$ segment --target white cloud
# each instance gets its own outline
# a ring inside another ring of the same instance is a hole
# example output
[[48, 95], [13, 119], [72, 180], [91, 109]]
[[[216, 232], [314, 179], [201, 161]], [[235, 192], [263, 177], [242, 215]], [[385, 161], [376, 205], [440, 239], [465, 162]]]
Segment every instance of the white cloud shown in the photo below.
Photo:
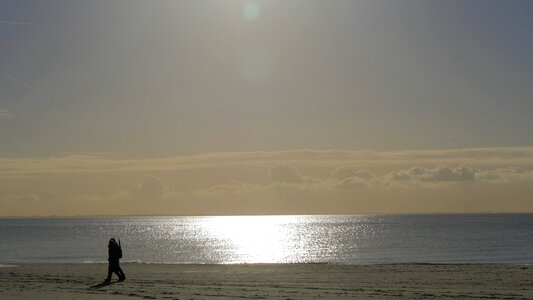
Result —
[[209, 196], [216, 195], [214, 196], [227, 195], [243, 195], [252, 194], [258, 192], [263, 192], [267, 191], [268, 187], [264, 185], [258, 184], [253, 184], [233, 181], [228, 183], [211, 186], [207, 188], [193, 190], [192, 194], [200, 196]]
[[394, 180], [415, 180], [433, 182], [446, 182], [469, 181], [474, 181], [476, 170], [469, 166], [451, 167], [443, 165], [433, 168], [428, 168], [417, 166], [411, 168], [407, 170], [392, 171], [390, 178]]
[[333, 172], [333, 176], [338, 179], [340, 180], [348, 178], [358, 178], [366, 180], [368, 180], [375, 177], [374, 176], [373, 174], [366, 170], [352, 167], [338, 167], [340, 168], [336, 168]]
[[348, 177], [342, 179], [338, 181], [334, 181], [332, 186], [335, 188], [344, 189], [351, 189], [364, 188], [369, 187], [369, 183], [368, 180], [358, 177]]

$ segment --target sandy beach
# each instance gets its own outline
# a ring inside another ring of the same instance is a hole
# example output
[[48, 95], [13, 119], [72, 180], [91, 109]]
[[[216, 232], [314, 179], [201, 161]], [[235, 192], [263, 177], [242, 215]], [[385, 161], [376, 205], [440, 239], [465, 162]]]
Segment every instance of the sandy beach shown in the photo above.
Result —
[[153, 264], [122, 264], [128, 278], [120, 284], [115, 277], [110, 285], [102, 284], [107, 268], [107, 264], [19, 264], [0, 266], [0, 299], [113, 299], [134, 298], [157, 299], [217, 299], [221, 298], [262, 299], [310, 299], [365, 298], [388, 299], [396, 298], [419, 299], [533, 299], [533, 267], [513, 265], [418, 265], [414, 264], [372, 265], [285, 264], [231, 265], [175, 265]]

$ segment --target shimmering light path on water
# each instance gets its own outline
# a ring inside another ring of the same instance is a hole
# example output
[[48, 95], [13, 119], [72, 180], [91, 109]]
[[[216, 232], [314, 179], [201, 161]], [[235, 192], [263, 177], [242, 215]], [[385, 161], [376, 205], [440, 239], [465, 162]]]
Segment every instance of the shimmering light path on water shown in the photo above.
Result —
[[44, 218], [0, 219], [0, 262], [101, 262], [107, 259], [107, 240], [111, 237], [120, 237], [124, 250], [124, 260], [154, 263], [292, 263], [321, 262], [351, 264], [364, 263], [400, 263], [409, 262], [434, 263], [533, 263], [533, 214], [505, 215], [482, 215], [353, 215], [331, 216], [239, 216], [217, 217], [142, 217], [120, 218]]

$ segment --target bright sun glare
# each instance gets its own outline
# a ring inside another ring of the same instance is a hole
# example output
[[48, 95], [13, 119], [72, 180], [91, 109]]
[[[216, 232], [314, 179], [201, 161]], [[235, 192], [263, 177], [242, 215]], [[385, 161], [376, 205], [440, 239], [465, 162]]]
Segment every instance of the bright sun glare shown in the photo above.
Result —
[[291, 257], [290, 249], [284, 248], [290, 236], [289, 231], [284, 226], [289, 217], [283, 216], [261, 216], [237, 217], [226, 216], [222, 217], [215, 217], [207, 219], [205, 225], [206, 229], [213, 235], [221, 238], [227, 242], [230, 247], [234, 248], [236, 255], [237, 262], [262, 263], [285, 261]]

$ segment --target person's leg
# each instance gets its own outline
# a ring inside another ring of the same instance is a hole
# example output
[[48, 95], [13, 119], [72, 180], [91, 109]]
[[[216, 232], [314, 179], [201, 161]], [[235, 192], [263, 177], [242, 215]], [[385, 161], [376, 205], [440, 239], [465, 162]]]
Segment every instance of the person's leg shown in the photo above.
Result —
[[115, 262], [111, 262], [113, 263], [110, 263], [110, 271], [111, 275], [112, 273], [116, 273], [118, 277], [117, 264]]
[[120, 267], [120, 265], [117, 265], [117, 272], [118, 270], [117, 275], [119, 276], [119, 280], [122, 281], [126, 279], [126, 277], [124, 273]]
[[108, 268], [108, 273], [107, 277], [105, 281], [107, 282], [111, 281], [112, 274], [113, 272], [113, 268], [111, 263], [109, 263]]
[[106, 281], [110, 281], [112, 277], [112, 273], [116, 273], [118, 277], [120, 277], [117, 270], [118, 264], [118, 262], [112, 260], [109, 262], [108, 277]]

